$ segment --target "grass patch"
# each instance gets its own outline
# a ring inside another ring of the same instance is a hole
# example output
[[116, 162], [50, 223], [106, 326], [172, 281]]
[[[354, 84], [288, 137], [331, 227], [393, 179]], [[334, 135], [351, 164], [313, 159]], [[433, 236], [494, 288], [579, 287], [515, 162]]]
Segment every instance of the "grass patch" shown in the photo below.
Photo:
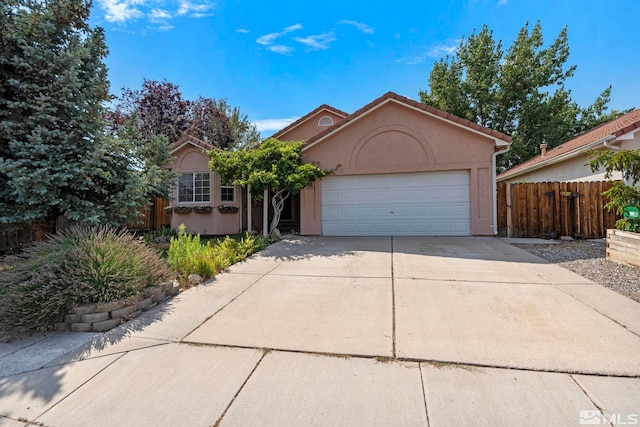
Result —
[[171, 269], [177, 272], [183, 280], [191, 274], [198, 274], [204, 279], [213, 277], [221, 271], [230, 266], [245, 259], [252, 254], [265, 248], [268, 244], [268, 239], [264, 237], [258, 237], [247, 234], [237, 238], [226, 237], [202, 242], [199, 235], [188, 235], [183, 224], [179, 228], [177, 237], [172, 238], [168, 251], [168, 259]]

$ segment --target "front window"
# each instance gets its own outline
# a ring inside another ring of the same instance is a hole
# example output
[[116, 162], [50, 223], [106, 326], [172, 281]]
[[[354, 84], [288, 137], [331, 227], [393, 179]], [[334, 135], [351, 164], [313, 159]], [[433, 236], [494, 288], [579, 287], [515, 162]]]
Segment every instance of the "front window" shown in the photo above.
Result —
[[210, 173], [190, 173], [180, 175], [178, 186], [178, 202], [210, 202]]
[[221, 201], [224, 202], [234, 202], [234, 198], [235, 190], [234, 186], [230, 185], [224, 185], [222, 186], [221, 187]]

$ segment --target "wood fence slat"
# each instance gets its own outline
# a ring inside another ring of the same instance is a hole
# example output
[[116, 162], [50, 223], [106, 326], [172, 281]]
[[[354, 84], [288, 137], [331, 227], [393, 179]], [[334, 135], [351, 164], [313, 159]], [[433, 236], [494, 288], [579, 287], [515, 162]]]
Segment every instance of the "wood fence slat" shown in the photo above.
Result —
[[[601, 194], [612, 186], [611, 182], [597, 182], [557, 182], [523, 183], [506, 185], [498, 184], [499, 235], [506, 236], [508, 223], [512, 226], [512, 237], [550, 237], [555, 233], [557, 237], [564, 236], [582, 236], [586, 238], [606, 238], [606, 230], [615, 228], [615, 223], [618, 218], [614, 210], [610, 212], [603, 207], [609, 200]], [[506, 191], [511, 187], [511, 218], [507, 217], [507, 200]]]

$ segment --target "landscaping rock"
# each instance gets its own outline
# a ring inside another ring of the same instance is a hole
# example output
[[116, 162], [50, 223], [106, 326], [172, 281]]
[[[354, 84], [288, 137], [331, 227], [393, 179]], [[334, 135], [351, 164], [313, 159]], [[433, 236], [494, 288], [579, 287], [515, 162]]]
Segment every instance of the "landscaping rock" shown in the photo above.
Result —
[[111, 313], [111, 318], [114, 319], [118, 319], [123, 318], [129, 315], [137, 310], [137, 305], [131, 305], [117, 310], [113, 310]]
[[276, 228], [270, 232], [270, 237], [272, 240], [276, 240], [278, 241], [282, 239], [282, 235], [279, 229]]
[[87, 323], [100, 322], [109, 319], [109, 313], [107, 312], [101, 312], [103, 313], [98, 313], [86, 314], [82, 315], [82, 321], [83, 323]]
[[200, 275], [196, 274], [190, 274], [188, 277], [188, 281], [192, 284], [196, 285], [202, 283], [203, 279]]
[[149, 308], [153, 305], [153, 298], [150, 297], [142, 300], [138, 302], [137, 307], [140, 309], [145, 310]]
[[593, 240], [574, 240], [551, 245], [514, 244], [518, 247], [547, 260], [628, 297], [640, 303], [640, 267], [636, 267], [617, 263], [605, 258], [606, 250], [606, 239], [595, 239]]

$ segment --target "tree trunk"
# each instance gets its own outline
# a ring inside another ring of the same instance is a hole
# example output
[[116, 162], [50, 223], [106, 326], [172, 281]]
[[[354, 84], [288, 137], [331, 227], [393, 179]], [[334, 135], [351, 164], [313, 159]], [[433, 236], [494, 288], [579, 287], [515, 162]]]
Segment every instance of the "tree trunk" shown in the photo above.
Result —
[[273, 195], [272, 200], [272, 205], [274, 209], [274, 215], [271, 224], [270, 228], [269, 233], [272, 233], [277, 227], [279, 223], [282, 211], [283, 211], [284, 205], [285, 200], [290, 196], [290, 192], [284, 189], [278, 191]]

